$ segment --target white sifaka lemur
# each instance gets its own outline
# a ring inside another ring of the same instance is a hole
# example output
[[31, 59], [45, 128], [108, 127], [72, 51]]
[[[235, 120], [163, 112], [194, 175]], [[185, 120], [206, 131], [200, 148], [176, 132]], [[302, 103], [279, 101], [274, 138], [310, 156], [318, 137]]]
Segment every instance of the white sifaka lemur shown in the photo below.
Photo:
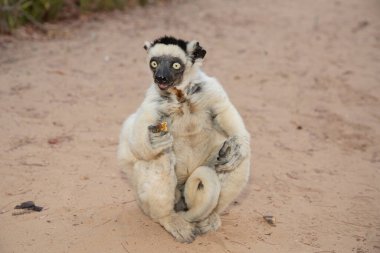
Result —
[[135, 191], [137, 203], [144, 213], [160, 224], [180, 242], [192, 242], [196, 236], [218, 228], [221, 224], [219, 214], [236, 198], [248, 181], [250, 170], [250, 136], [239, 113], [230, 101], [225, 91], [216, 79], [206, 75], [200, 68], [206, 52], [197, 41], [187, 41], [165, 36], [150, 42], [146, 42], [144, 46], [148, 53], [148, 62], [153, 75], [154, 82], [147, 91], [144, 101], [135, 113], [129, 116], [123, 124], [118, 149], [118, 158]]

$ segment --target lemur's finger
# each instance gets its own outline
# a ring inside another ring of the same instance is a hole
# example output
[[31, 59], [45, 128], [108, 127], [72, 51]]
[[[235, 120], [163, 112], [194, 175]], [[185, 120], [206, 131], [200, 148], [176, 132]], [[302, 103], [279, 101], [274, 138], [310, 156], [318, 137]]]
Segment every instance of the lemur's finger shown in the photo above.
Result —
[[155, 139], [160, 140], [167, 138], [169, 138], [167, 137], [171, 135], [167, 133], [169, 132], [159, 132], [157, 133], [150, 133], [150, 138], [151, 140]]
[[151, 142], [162, 142], [168, 139], [172, 139], [172, 135], [170, 133], [166, 132], [159, 132], [161, 133], [153, 134], [150, 136]]
[[159, 137], [155, 137], [151, 139], [151, 144], [153, 148], [164, 148], [169, 147], [171, 146], [173, 142], [173, 138], [172, 135], [168, 134], [166, 134], [164, 135]]
[[164, 133], [168, 132], [167, 122], [163, 121], [164, 122], [160, 122], [156, 125], [152, 125], [148, 126], [148, 130], [153, 133], [157, 133], [164, 132]]
[[240, 153], [239, 155], [235, 156], [230, 162], [231, 163], [228, 163], [226, 167], [227, 167], [229, 171], [236, 169], [240, 164], [242, 160], [241, 157]]
[[152, 144], [153, 145], [156, 147], [161, 147], [169, 145], [174, 141], [171, 139], [166, 139], [168, 140], [158, 141], [153, 141]]
[[150, 125], [149, 127], [148, 125], [148, 130], [152, 133], [159, 133], [160, 132], [158, 127], [154, 125]]
[[151, 143], [159, 143], [163, 142], [162, 143], [170, 141], [173, 141], [173, 137], [169, 134], [166, 134], [162, 136], [156, 136], [151, 139]]
[[225, 141], [221, 149], [220, 148], [218, 155], [220, 156], [217, 158], [219, 161], [219, 158], [228, 156], [229, 152], [230, 154], [231, 148], [229, 145], [228, 141]]
[[219, 162], [215, 169], [216, 169], [217, 172], [223, 172], [230, 171], [234, 169], [240, 164], [241, 160], [242, 157], [240, 153], [236, 153], [226, 159], [223, 159], [223, 163]]
[[227, 164], [229, 162], [228, 159], [224, 158], [219, 158], [218, 156], [217, 160], [218, 160], [217, 166], [221, 166]]

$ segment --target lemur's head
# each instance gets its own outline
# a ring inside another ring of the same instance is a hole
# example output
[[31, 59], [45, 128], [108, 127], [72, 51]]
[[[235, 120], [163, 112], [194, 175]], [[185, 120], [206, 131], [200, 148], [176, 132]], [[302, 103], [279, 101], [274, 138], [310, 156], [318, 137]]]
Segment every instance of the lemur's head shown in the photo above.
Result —
[[148, 59], [153, 75], [154, 81], [160, 90], [166, 90], [171, 87], [180, 85], [185, 82], [188, 82], [192, 75], [194, 74], [201, 64], [206, 52], [199, 44], [197, 41], [186, 41], [172, 37], [166, 36], [154, 40], [153, 42], [145, 42], [144, 48], [148, 51]]

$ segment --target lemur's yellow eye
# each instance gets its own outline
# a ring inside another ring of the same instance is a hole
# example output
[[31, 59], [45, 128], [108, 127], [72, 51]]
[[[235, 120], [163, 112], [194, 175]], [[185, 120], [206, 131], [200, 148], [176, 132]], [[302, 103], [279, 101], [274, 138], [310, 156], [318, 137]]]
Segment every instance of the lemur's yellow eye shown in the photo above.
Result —
[[172, 65], [173, 68], [177, 70], [181, 68], [181, 64], [176, 62]]
[[159, 64], [155, 61], [151, 61], [150, 65], [151, 65], [152, 68], [156, 68], [158, 65]]

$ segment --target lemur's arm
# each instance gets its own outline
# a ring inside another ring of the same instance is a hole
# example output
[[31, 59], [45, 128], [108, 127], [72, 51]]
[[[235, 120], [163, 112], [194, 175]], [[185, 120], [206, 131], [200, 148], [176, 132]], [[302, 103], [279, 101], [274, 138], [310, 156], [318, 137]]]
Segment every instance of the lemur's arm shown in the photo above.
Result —
[[136, 113], [134, 120], [130, 124], [126, 138], [131, 152], [137, 160], [154, 160], [160, 154], [165, 150], [172, 146], [173, 138], [171, 134], [167, 131], [158, 131], [153, 127], [159, 123], [160, 123], [160, 117], [158, 114], [154, 105], [148, 105], [144, 104]]
[[229, 138], [234, 137], [238, 140], [240, 147], [241, 145], [240, 152], [244, 159], [248, 155], [250, 144], [250, 136], [248, 132], [245, 127], [244, 123], [240, 115], [234, 106], [229, 102], [230, 105], [223, 111], [217, 114], [214, 120], [215, 122], [223, 131]]
[[227, 139], [219, 151], [217, 160], [216, 169], [219, 171], [227, 171], [235, 169], [240, 164], [243, 159], [247, 158], [250, 154], [250, 134], [246, 129], [242, 118], [234, 106], [229, 100], [223, 88], [214, 80], [213, 88], [214, 92], [213, 99], [210, 99], [212, 111], [213, 113], [214, 123], [217, 129], [225, 135]]

